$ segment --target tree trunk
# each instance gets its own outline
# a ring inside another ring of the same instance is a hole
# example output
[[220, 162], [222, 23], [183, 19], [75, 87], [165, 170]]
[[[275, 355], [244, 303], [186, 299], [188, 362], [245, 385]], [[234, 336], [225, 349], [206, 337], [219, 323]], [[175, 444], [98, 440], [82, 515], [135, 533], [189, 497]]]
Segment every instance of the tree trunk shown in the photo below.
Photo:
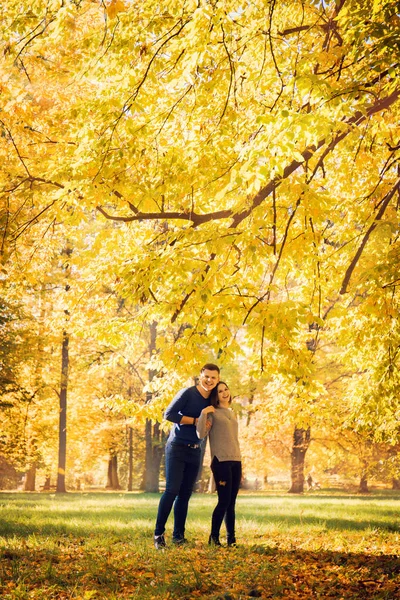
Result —
[[30, 492], [34, 492], [35, 491], [36, 481], [36, 472], [37, 468], [36, 463], [34, 463], [25, 474], [24, 489], [24, 491]]
[[118, 471], [118, 461], [117, 454], [115, 454], [112, 458], [112, 470], [111, 475], [112, 485], [112, 489], [116, 490], [120, 490], [121, 486], [119, 482]]
[[119, 490], [122, 488], [119, 483], [118, 470], [118, 463], [117, 454], [113, 454], [110, 458], [108, 463], [107, 484], [106, 489]]
[[57, 478], [56, 493], [66, 493], [65, 480], [66, 459], [67, 437], [67, 395], [68, 379], [69, 357], [69, 339], [68, 335], [64, 330], [63, 335], [62, 356], [61, 385], [59, 399], [59, 441], [58, 464], [58, 471]]
[[133, 431], [132, 427], [128, 426], [128, 485], [127, 489], [128, 491], [132, 491], [133, 487]]
[[[147, 492], [159, 492], [159, 483], [161, 462], [164, 450], [165, 434], [160, 429], [159, 423], [152, 424], [151, 420], [147, 419], [145, 426], [145, 460], [144, 471], [141, 485], [141, 489]], [[149, 352], [150, 358], [156, 350], [157, 322], [152, 322], [150, 326], [150, 333]], [[149, 383], [153, 380], [157, 371], [149, 369], [148, 377]], [[146, 392], [146, 403], [150, 403], [152, 399], [152, 392]]]
[[37, 409], [34, 407], [42, 402], [41, 393], [43, 376], [42, 375], [42, 369], [44, 361], [44, 342], [45, 336], [44, 332], [45, 310], [45, 285], [42, 284], [38, 300], [40, 309], [39, 317], [37, 321], [39, 328], [38, 330], [36, 351], [34, 352], [36, 361], [34, 375], [34, 383], [36, 390], [36, 395], [37, 403], [30, 405], [29, 425], [27, 421], [26, 435], [27, 441], [27, 462], [29, 466], [25, 476], [24, 491], [35, 491], [36, 485], [36, 473], [38, 463], [41, 457], [38, 448], [37, 440], [38, 434], [35, 426], [35, 422], [37, 415]]
[[254, 400], [254, 397], [256, 389], [253, 378], [250, 378], [249, 385], [249, 393], [248, 404], [250, 408], [251, 409], [247, 411], [247, 420], [246, 425], [249, 426], [250, 424], [252, 414], [251, 408], [253, 404]]
[[306, 429], [296, 427], [294, 431], [293, 444], [291, 455], [291, 479], [292, 483], [288, 493], [296, 493], [300, 494], [304, 492], [304, 468], [305, 456], [310, 443], [310, 427]]
[[364, 474], [362, 474], [359, 485], [359, 493], [369, 493], [367, 476], [364, 472]]
[[145, 468], [141, 487], [144, 491], [158, 493], [159, 489], [160, 468], [164, 450], [165, 436], [164, 432], [161, 432], [159, 423], [152, 424], [151, 420], [146, 420], [145, 431], [146, 452], [145, 459]]
[[42, 489], [44, 490], [42, 491], [49, 491], [51, 488], [51, 479], [50, 475], [46, 475], [45, 477], [45, 481]]
[[400, 478], [393, 478], [392, 481], [392, 490], [400, 490]]
[[106, 489], [112, 489], [112, 459], [110, 458], [108, 462], [107, 474], [107, 478]]

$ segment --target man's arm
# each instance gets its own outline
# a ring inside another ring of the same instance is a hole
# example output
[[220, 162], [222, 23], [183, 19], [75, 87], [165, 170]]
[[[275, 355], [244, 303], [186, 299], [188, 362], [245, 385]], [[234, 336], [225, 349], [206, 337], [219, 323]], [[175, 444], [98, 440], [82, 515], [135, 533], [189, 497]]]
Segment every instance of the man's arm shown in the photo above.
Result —
[[178, 424], [196, 425], [198, 420], [198, 418], [196, 418], [182, 415], [180, 423]]
[[184, 410], [186, 406], [187, 400], [185, 392], [187, 392], [189, 388], [184, 388], [178, 392], [170, 404], [165, 411], [164, 415], [165, 419], [171, 422], [178, 424], [195, 425], [198, 420], [193, 417], [184, 415]]

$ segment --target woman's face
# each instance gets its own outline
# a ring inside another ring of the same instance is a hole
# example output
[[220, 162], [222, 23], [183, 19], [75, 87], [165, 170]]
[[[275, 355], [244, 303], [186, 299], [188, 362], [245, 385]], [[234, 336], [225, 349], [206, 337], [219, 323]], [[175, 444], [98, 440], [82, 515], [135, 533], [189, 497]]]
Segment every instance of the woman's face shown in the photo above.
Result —
[[223, 383], [219, 383], [218, 386], [217, 391], [219, 404], [222, 405], [229, 404], [231, 397], [230, 391], [228, 387]]

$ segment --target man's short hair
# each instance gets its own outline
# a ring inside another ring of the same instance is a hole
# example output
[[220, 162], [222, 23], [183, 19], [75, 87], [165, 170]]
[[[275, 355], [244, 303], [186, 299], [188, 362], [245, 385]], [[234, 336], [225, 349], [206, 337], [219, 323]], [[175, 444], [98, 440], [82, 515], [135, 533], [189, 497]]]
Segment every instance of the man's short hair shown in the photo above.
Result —
[[205, 370], [218, 371], [216, 372], [220, 373], [220, 368], [216, 365], [212, 363], [207, 363], [202, 367], [200, 372], [202, 373]]

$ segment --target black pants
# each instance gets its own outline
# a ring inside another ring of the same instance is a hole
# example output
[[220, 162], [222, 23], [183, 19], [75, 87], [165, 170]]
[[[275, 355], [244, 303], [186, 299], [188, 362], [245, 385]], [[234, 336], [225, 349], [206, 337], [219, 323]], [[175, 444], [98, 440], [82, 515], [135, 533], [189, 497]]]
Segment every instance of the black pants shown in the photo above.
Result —
[[213, 473], [216, 485], [218, 496], [218, 503], [213, 512], [212, 518], [211, 535], [217, 537], [219, 536], [222, 521], [225, 520], [227, 535], [229, 541], [235, 541], [235, 505], [240, 485], [242, 470], [240, 461], [225, 461], [221, 462], [214, 456], [211, 465], [211, 469]]

